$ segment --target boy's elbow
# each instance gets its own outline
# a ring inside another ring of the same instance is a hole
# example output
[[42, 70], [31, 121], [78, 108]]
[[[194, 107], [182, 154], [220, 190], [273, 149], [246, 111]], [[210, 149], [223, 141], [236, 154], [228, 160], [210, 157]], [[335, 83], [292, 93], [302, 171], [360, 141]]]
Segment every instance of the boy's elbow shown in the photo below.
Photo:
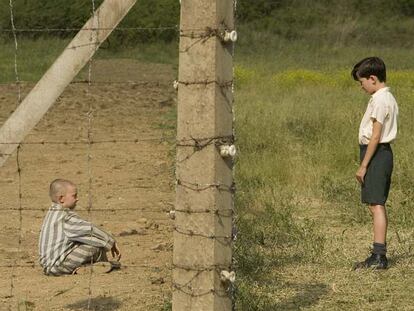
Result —
[[373, 135], [371, 138], [372, 141], [378, 144], [380, 141], [381, 136], [379, 135]]

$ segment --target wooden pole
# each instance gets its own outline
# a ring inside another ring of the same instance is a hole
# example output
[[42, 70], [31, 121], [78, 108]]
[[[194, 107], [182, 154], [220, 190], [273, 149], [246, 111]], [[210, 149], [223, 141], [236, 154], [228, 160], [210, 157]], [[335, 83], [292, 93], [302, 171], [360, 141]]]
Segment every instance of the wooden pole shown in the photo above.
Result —
[[233, 0], [181, 0], [181, 9], [178, 102], [177, 150], [176, 175], [177, 179], [173, 261], [173, 311], [195, 310], [210, 311], [230, 311], [232, 307], [232, 287], [230, 282], [221, 280], [222, 271], [231, 272], [232, 258], [232, 219], [233, 193], [232, 158], [224, 158], [220, 153], [221, 146], [233, 144], [233, 106], [232, 83], [233, 79], [232, 42], [223, 42], [225, 30], [234, 30], [233, 9]]
[[10, 154], [14, 152], [18, 145], [24, 138], [36, 125], [72, 80], [87, 63], [101, 44], [124, 17], [137, 1], [135, 0], [105, 0], [92, 17], [88, 21], [83, 28], [74, 38], [59, 57], [0, 129], [0, 167], [4, 164]]

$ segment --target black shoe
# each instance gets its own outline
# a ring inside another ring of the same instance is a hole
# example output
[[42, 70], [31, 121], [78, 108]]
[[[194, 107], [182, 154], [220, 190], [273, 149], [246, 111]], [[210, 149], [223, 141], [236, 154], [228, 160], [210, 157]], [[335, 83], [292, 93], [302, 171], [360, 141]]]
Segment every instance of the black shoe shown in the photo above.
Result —
[[388, 265], [388, 261], [385, 255], [376, 254], [372, 253], [370, 257], [368, 257], [365, 261], [356, 263], [354, 266], [354, 270], [366, 268], [367, 269], [387, 269]]

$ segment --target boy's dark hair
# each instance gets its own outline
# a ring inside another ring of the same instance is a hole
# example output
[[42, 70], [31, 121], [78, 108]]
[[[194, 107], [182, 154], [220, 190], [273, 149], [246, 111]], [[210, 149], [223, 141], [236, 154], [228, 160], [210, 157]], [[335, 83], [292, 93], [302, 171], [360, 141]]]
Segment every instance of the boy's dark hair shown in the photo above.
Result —
[[386, 69], [385, 64], [381, 58], [377, 57], [369, 57], [362, 60], [355, 65], [351, 73], [354, 80], [358, 81], [358, 78], [368, 78], [372, 75], [376, 76], [380, 82], [386, 82]]

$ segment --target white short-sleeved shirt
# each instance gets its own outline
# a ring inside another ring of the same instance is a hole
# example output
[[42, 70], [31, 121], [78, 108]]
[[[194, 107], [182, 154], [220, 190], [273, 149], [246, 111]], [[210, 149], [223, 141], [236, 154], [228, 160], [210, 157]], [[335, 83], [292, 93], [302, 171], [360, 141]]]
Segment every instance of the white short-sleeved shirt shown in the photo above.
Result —
[[366, 111], [362, 119], [359, 130], [359, 144], [365, 145], [368, 144], [371, 138], [373, 129], [373, 121], [374, 119], [382, 124], [382, 131], [379, 143], [391, 143], [396, 139], [397, 133], [398, 106], [394, 97], [391, 93], [389, 87], [384, 87], [375, 92], [368, 103]]

